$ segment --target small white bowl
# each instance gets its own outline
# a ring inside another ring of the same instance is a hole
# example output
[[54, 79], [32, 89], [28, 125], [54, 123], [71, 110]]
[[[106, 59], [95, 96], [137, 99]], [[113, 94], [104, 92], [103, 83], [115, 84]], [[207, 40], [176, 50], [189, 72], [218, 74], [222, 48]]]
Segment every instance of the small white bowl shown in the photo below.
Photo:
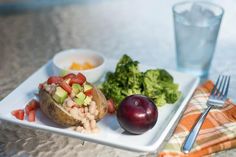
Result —
[[[92, 50], [84, 49], [68, 49], [70, 50], [65, 50], [58, 53], [53, 57], [53, 69], [54, 75], [64, 75], [68, 73], [72, 73], [76, 74], [79, 72], [85, 75], [88, 81], [92, 83], [93, 83], [99, 80], [103, 74], [105, 69], [105, 58], [100, 54]], [[91, 69], [85, 70], [70, 70], [69, 68], [73, 62], [84, 63], [84, 62], [88, 62], [94, 65], [95, 67]]]

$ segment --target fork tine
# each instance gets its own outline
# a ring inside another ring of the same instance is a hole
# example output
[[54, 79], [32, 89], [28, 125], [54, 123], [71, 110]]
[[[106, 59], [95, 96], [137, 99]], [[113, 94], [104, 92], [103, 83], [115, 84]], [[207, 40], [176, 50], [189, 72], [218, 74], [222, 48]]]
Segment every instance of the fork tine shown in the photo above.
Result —
[[218, 86], [221, 75], [220, 74], [212, 90], [211, 95], [215, 95], [216, 89], [217, 91], [217, 86]]
[[220, 82], [219, 85], [220, 83], [219, 88], [218, 86], [215, 94], [217, 96], [219, 96], [222, 91], [221, 92], [222, 88], [221, 89], [222, 85], [222, 84], [224, 81], [225, 76], [223, 75], [222, 74]]
[[228, 78], [227, 81], [225, 88], [223, 92], [223, 96], [222, 94], [223, 98], [226, 98], [228, 93], [228, 92], [230, 81], [230, 76], [226, 77]]
[[215, 90], [213, 94], [214, 96], [218, 96], [221, 92], [222, 83], [224, 79], [224, 75], [220, 75], [218, 79], [220, 80], [218, 81], [217, 79], [217, 83], [215, 85], [216, 89], [215, 87]]
[[227, 80], [228, 76], [226, 75], [227, 76], [223, 76], [223, 82], [222, 80], [223, 83], [219, 93], [219, 97], [221, 97], [223, 94], [225, 90], [226, 85], [225, 87]]
[[221, 86], [222, 85], [218, 91], [218, 94], [217, 94], [220, 98], [222, 96], [224, 91], [225, 85], [227, 81], [227, 75], [223, 75], [222, 78], [221, 82], [222, 82]]

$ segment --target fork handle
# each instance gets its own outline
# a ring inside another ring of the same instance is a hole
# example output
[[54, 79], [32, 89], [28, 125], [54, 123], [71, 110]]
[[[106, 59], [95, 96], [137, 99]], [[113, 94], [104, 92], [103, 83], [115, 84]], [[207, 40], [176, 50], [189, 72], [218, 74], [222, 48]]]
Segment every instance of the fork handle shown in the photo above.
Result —
[[208, 113], [212, 107], [210, 104], [207, 109], [202, 113], [198, 121], [192, 129], [187, 138], [185, 141], [184, 146], [183, 144], [182, 151], [185, 153], [189, 153], [189, 152], [191, 149], [195, 141], [199, 131]]

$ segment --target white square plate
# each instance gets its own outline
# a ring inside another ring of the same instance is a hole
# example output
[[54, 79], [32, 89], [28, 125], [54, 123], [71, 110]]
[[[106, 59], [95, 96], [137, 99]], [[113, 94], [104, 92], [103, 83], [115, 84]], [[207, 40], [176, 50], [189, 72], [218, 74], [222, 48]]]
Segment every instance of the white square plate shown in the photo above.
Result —
[[[52, 64], [50, 60], [47, 64], [42, 67], [32, 75], [17, 88], [6, 97], [0, 102], [0, 119], [4, 120], [20, 125], [29, 127], [33, 129], [39, 129], [72, 137], [77, 138], [84, 140], [106, 145], [128, 150], [142, 152], [150, 152], [158, 150], [166, 137], [171, 134], [171, 130], [176, 125], [184, 110], [188, 101], [193, 93], [199, 82], [199, 79], [191, 75], [184, 74], [179, 72], [173, 71], [168, 70], [174, 78], [174, 81], [180, 85], [180, 89], [184, 96], [175, 104], [168, 104], [163, 107], [159, 108], [159, 113], [158, 120], [155, 126], [150, 130], [141, 135], [135, 135], [123, 134], [124, 130], [120, 127], [115, 116], [108, 115], [100, 121], [98, 123], [98, 127], [100, 128], [100, 132], [97, 134], [88, 134], [80, 133], [61, 127], [53, 122], [49, 119], [39, 110], [37, 111], [36, 118], [36, 122], [31, 123], [26, 120], [22, 121], [17, 119], [11, 115], [11, 111], [17, 109], [24, 108], [28, 101], [34, 98], [34, 94], [38, 92], [38, 84], [46, 80], [48, 76], [52, 75]], [[106, 64], [107, 70], [114, 71], [117, 61], [109, 60]], [[139, 66], [141, 70], [151, 69], [156, 67], [145, 66], [140, 64]]]

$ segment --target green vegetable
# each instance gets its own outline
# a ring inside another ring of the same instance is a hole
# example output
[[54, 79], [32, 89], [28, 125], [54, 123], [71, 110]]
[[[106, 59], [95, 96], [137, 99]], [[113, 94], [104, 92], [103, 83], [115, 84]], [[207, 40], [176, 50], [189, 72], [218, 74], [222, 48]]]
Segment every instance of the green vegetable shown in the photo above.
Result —
[[133, 61], [128, 55], [124, 55], [118, 62], [114, 73], [108, 72], [106, 76], [106, 80], [101, 86], [101, 88], [106, 97], [109, 99], [111, 98], [116, 104], [116, 109], [119, 103], [127, 96], [134, 94], [142, 94], [149, 97], [154, 101], [157, 106], [161, 106], [167, 103], [172, 103], [176, 102], [179, 98], [181, 94], [178, 90], [178, 85], [173, 82], [173, 77], [166, 71], [162, 69], [151, 69], [144, 72], [140, 72], [138, 68], [138, 61]]
[[76, 94], [80, 92], [81, 90], [82, 92], [82, 88], [80, 84], [78, 84], [74, 83], [72, 86], [72, 91]]
[[84, 92], [85, 92], [92, 89], [93, 87], [92, 86], [88, 84], [84, 84]]
[[92, 98], [88, 96], [86, 96], [86, 98], [84, 100], [84, 105], [86, 106], [90, 104], [92, 100]]
[[62, 88], [61, 87], [57, 87], [55, 92], [52, 96], [55, 101], [60, 104], [63, 104], [64, 100], [66, 99], [68, 95], [66, 91]]
[[74, 100], [76, 103], [76, 104], [80, 105], [84, 104], [84, 99], [85, 101], [86, 96], [83, 92], [79, 92], [76, 96], [76, 98], [74, 98]]
[[143, 94], [149, 97], [155, 102], [157, 106], [161, 106], [167, 103], [173, 103], [177, 101], [181, 94], [178, 90], [178, 85], [174, 83], [173, 82], [173, 77], [166, 71], [162, 69], [158, 70], [158, 69], [154, 70], [147, 70], [144, 74], [144, 81], [143, 79], [144, 89]]

